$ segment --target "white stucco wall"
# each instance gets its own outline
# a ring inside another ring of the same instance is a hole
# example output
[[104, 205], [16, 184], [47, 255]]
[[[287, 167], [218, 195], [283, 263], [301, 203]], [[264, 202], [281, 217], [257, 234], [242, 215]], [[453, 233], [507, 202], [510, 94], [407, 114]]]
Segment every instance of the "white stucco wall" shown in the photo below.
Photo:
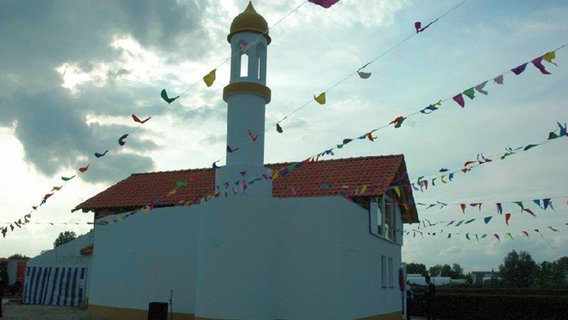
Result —
[[71, 241], [51, 250], [45, 252], [27, 261], [25, 266], [89, 266], [91, 262], [91, 256], [84, 256], [80, 254], [80, 250], [93, 242], [93, 232], [89, 232], [88, 234], [82, 235]]
[[[122, 308], [147, 310], [149, 302], [169, 302], [170, 290], [173, 290], [174, 312], [193, 313], [194, 303], [197, 234], [198, 230], [198, 215], [194, 213], [193, 207], [186, 208], [174, 207], [153, 210], [147, 213], [140, 212], [120, 222], [107, 225], [97, 225], [95, 229], [95, 246], [91, 273], [90, 304]], [[112, 216], [108, 219], [116, 219], [121, 216]]]
[[[168, 301], [170, 290], [174, 290], [174, 311], [193, 314], [202, 318], [245, 319], [351, 319], [401, 311], [400, 294], [398, 283], [401, 249], [386, 240], [369, 234], [369, 212], [341, 197], [282, 199], [267, 197], [242, 196], [216, 199], [196, 206], [159, 209], [134, 215], [119, 223], [96, 227], [90, 298], [90, 303], [98, 305], [146, 310], [151, 301]], [[393, 259], [392, 286], [383, 287], [381, 281], [381, 255]]]

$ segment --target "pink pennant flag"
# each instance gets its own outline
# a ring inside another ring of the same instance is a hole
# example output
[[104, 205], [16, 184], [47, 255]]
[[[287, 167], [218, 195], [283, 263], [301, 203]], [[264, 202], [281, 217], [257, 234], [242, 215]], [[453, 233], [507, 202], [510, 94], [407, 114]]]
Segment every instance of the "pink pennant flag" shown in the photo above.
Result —
[[307, 0], [310, 2], [323, 7], [324, 8], [330, 8], [330, 7], [340, 1], [338, 0]]
[[464, 108], [465, 104], [465, 102], [461, 93], [453, 97], [453, 100], [457, 103], [463, 108]]
[[524, 211], [535, 217], [536, 217], [535, 213], [531, 210], [527, 208], [528, 209], [523, 209]]
[[480, 93], [486, 95], [488, 95], [488, 92], [484, 90], [484, 88], [487, 83], [487, 81], [485, 81], [481, 83], [476, 86], [475, 85], [475, 90]]
[[536, 58], [531, 61], [532, 63], [541, 73], [546, 75], [551, 74], [549, 71], [547, 71], [545, 67], [542, 63], [543, 58], [542, 56], [537, 58]]
[[492, 80], [494, 80], [494, 83], [501, 84], [503, 84], [504, 80], [504, 79], [503, 75], [500, 75]]

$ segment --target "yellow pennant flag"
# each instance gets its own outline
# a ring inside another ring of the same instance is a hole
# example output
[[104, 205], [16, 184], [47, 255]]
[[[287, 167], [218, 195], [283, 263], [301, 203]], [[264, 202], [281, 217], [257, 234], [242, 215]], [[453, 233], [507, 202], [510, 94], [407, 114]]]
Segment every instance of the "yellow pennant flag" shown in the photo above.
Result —
[[395, 186], [397, 187], [394, 187], [394, 190], [398, 197], [402, 196], [401, 195], [401, 191], [399, 186]]
[[361, 189], [359, 193], [360, 195], [364, 194], [367, 190], [368, 189], [367, 185], [362, 185]]
[[314, 97], [315, 101], [319, 103], [321, 105], [322, 105], [326, 103], [326, 99], [325, 92], [320, 93], [317, 97], [315, 95]]
[[210, 87], [214, 82], [216, 78], [216, 69], [213, 69], [212, 71], [205, 76], [204, 75], [203, 80], [207, 86], [208, 87]]
[[168, 196], [171, 196], [176, 194], [177, 192], [177, 188], [175, 188], [171, 190], [168, 194]]
[[553, 61], [556, 57], [555, 52], [553, 51], [549, 52], [548, 52], [542, 56], [542, 59], [546, 61], [555, 65], [558, 65]]
[[52, 191], [56, 190], [54, 191], [59, 191], [62, 187], [63, 186], [54, 186], [52, 189]]

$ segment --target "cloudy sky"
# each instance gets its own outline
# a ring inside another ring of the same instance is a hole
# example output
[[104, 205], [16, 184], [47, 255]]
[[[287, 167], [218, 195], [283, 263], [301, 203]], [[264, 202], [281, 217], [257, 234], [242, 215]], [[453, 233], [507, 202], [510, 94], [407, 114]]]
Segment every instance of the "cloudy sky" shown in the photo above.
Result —
[[[429, 180], [428, 190], [414, 192], [417, 203], [444, 203], [448, 206], [418, 205], [420, 218], [437, 224], [405, 237], [404, 260], [432, 265], [439, 263], [460, 263], [467, 271], [497, 268], [509, 250], [528, 250], [536, 261], [554, 260], [566, 254], [568, 212], [565, 162], [568, 157], [568, 142], [565, 137], [547, 141], [549, 133], [568, 120], [568, 49], [557, 50], [555, 64], [542, 62], [551, 75], [543, 75], [530, 63], [519, 76], [509, 70], [568, 43], [568, 5], [565, 1], [463, 0], [342, 0], [328, 10], [302, 0], [286, 1], [257, 1], [253, 5], [267, 19], [273, 41], [268, 48], [268, 84], [274, 96], [267, 109], [266, 162], [299, 161], [378, 127], [376, 142], [358, 140], [335, 152], [335, 158], [404, 153], [411, 180]], [[51, 247], [59, 232], [71, 230], [81, 235], [89, 230], [92, 213], [70, 212], [76, 205], [133, 173], [207, 167], [225, 156], [226, 105], [222, 99], [222, 89], [228, 82], [230, 49], [226, 39], [231, 19], [244, 9], [249, 0], [55, 1], [0, 1], [0, 149], [3, 155], [0, 170], [0, 228], [32, 212], [31, 222], [0, 239], [0, 257], [18, 253], [34, 256]], [[487, 80], [486, 95], [477, 92], [473, 101], [466, 97], [463, 109], [451, 97]], [[493, 161], [478, 165], [464, 175], [460, 170], [468, 160], [478, 160], [478, 154]], [[208, 89], [200, 79], [217, 67], [217, 81]], [[169, 106], [159, 96], [164, 87], [171, 95], [184, 94]], [[540, 209], [532, 200], [550, 198], [556, 211]], [[525, 147], [530, 144], [540, 145], [501, 159], [507, 148]], [[315, 104], [311, 96], [327, 90], [327, 104]], [[439, 17], [438, 21], [419, 34], [415, 34], [414, 21], [425, 25]], [[371, 78], [361, 79], [355, 72], [367, 63]], [[386, 125], [400, 115], [408, 117], [398, 129]], [[441, 184], [442, 167], [455, 174], [453, 180]], [[427, 115], [419, 111], [441, 99], [438, 110]], [[152, 119], [141, 126], [131, 120], [131, 113]], [[64, 186], [33, 212], [54, 186]], [[130, 133], [125, 146], [119, 147], [116, 140], [125, 133]], [[97, 159], [92, 154], [109, 149], [107, 156]], [[90, 163], [89, 171], [81, 175], [76, 169]], [[273, 129], [278, 120], [284, 131], [281, 135]], [[501, 74], [505, 78], [501, 86], [492, 80]], [[504, 215], [497, 215], [496, 203], [502, 203]], [[65, 184], [59, 177], [77, 175]], [[535, 217], [514, 203], [519, 200]], [[405, 226], [407, 230], [418, 230], [417, 224]], [[506, 226], [505, 213], [512, 213]], [[467, 204], [464, 214], [458, 204]], [[493, 216], [487, 225], [482, 218]], [[471, 204], [482, 203], [481, 210]]]

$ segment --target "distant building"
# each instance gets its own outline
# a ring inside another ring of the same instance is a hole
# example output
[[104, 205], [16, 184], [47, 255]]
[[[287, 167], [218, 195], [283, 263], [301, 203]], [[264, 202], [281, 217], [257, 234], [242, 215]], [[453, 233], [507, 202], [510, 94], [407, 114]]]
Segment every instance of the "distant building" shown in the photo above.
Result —
[[471, 272], [472, 282], [474, 284], [478, 284], [482, 285], [492, 280], [500, 280], [500, 272], [498, 272], [491, 270], [493, 271], [473, 271]]
[[25, 276], [25, 282], [23, 296], [23, 302], [26, 304], [32, 304], [78, 306], [83, 305], [88, 297], [88, 292], [89, 270], [91, 263], [92, 255], [93, 231], [78, 237], [51, 250], [46, 251], [39, 255], [27, 261]]
[[[426, 281], [424, 276], [419, 274], [408, 274], [407, 277], [407, 281], [411, 284], [417, 285], [424, 286], [426, 285]], [[434, 276], [436, 277], [431, 277], [431, 282], [437, 286], [440, 286], [449, 284], [453, 281], [450, 277], [446, 277]]]

